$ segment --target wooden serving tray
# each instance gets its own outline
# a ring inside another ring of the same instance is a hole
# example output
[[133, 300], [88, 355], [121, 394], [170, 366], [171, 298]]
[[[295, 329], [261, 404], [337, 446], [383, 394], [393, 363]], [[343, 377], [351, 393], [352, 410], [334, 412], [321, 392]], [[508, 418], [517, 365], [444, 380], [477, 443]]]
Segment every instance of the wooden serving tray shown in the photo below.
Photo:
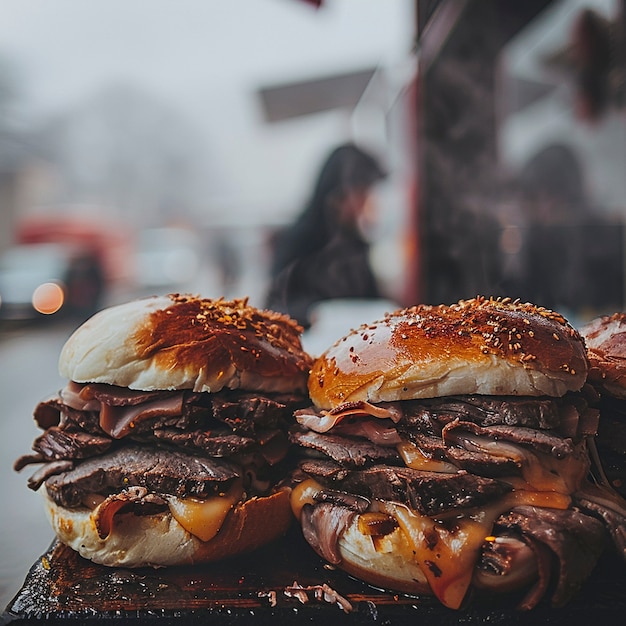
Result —
[[124, 569], [99, 566], [83, 559], [70, 549], [55, 542], [31, 568], [23, 585], [0, 619], [0, 626], [41, 623], [62, 624], [102, 623], [143, 625], [190, 624], [246, 625], [271, 623], [277, 626], [285, 624], [425, 624], [443, 626], [455, 624], [497, 624], [516, 625], [597, 623], [602, 624], [622, 624], [626, 613], [626, 565], [614, 555], [604, 557], [577, 597], [562, 609], [540, 606], [528, 613], [514, 609], [516, 598], [473, 597], [466, 608], [456, 611], [447, 609], [431, 598], [406, 596], [377, 590], [325, 565], [303, 540], [298, 530], [292, 529], [284, 538], [251, 554], [208, 565], [157, 569]]

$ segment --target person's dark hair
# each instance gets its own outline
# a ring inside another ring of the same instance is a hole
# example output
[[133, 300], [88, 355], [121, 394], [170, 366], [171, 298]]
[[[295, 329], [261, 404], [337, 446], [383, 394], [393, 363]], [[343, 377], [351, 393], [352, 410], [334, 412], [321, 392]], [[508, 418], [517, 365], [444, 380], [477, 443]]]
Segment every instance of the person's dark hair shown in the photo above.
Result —
[[295, 222], [279, 239], [280, 243], [276, 250], [272, 271], [275, 275], [295, 258], [322, 248], [338, 226], [338, 217], [333, 209], [333, 202], [355, 189], [369, 189], [376, 183], [386, 177], [386, 172], [375, 157], [351, 142], [337, 147], [328, 155], [321, 168], [312, 190], [311, 195], [304, 209]]

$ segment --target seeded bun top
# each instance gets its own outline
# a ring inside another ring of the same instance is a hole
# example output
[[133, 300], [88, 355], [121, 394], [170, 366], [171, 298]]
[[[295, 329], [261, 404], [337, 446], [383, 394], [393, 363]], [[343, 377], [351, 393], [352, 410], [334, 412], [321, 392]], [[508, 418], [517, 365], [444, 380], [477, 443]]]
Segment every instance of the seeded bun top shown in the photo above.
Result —
[[223, 388], [271, 392], [305, 391], [311, 359], [302, 349], [300, 338], [302, 329], [293, 319], [281, 314], [260, 310], [248, 305], [247, 300], [213, 300], [174, 294], [141, 299], [104, 309], [88, 320], [73, 333], [62, 349], [59, 361], [59, 374], [73, 381], [104, 383], [141, 390], [190, 389], [215, 393]]
[[314, 363], [309, 380], [309, 394], [317, 408], [330, 409], [344, 402], [362, 400], [372, 402], [391, 401], [465, 394], [500, 395], [559, 396], [581, 388], [586, 380], [588, 365], [584, 343], [578, 332], [561, 316], [553, 311], [507, 299], [487, 299], [480, 297], [450, 305], [429, 306], [422, 305], [394, 312], [379, 321], [363, 325], [335, 343]]
[[615, 397], [626, 399], [626, 313], [619, 312], [612, 315], [608, 315], [596, 318], [581, 328], [581, 333], [585, 340], [587, 346], [590, 365], [588, 381]]

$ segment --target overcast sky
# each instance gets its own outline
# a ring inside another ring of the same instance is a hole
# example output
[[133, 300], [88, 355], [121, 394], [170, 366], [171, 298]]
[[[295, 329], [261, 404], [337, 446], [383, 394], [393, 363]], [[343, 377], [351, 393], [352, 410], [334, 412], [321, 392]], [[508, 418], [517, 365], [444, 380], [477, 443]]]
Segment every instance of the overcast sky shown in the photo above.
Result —
[[[393, 65], [410, 55], [413, 33], [413, 0], [327, 0], [320, 10], [300, 0], [0, 0], [0, 55], [17, 73], [24, 114], [30, 120], [75, 106], [108, 83], [130, 82], [178, 108], [194, 122], [202, 124], [213, 154], [219, 153], [226, 193], [241, 199], [242, 204], [264, 195], [273, 204], [290, 203], [327, 146], [344, 130], [328, 115], [269, 128], [263, 126], [254, 92], [259, 86], [309, 78], [345, 70]], [[271, 189], [277, 189], [265, 167], [273, 158], [288, 162], [294, 171], [280, 198], [269, 199]]]
[[327, 0], [322, 9], [316, 10], [300, 0], [53, 0], [0, 0], [0, 52], [16, 60], [28, 95], [34, 97], [33, 104], [44, 106], [60, 106], [96, 87], [105, 79], [128, 78], [175, 96], [178, 90], [183, 97], [204, 83], [230, 85], [234, 88], [332, 70], [389, 61], [406, 45], [406, 34], [412, 27], [408, 11], [412, 0]]

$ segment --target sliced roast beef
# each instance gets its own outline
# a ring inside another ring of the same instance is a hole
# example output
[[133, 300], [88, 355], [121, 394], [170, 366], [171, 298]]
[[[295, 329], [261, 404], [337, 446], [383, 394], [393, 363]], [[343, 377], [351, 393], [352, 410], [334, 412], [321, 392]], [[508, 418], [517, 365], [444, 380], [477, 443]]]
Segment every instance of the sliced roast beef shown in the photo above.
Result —
[[303, 461], [299, 465], [300, 469], [306, 474], [319, 479], [326, 484], [330, 482], [338, 482], [344, 479], [348, 474], [349, 470], [334, 461], [327, 459], [308, 459]]
[[428, 415], [444, 424], [457, 418], [473, 422], [483, 427], [495, 425], [523, 426], [532, 428], [545, 429], [555, 428], [559, 425], [560, 413], [559, 405], [556, 399], [544, 398], [483, 396], [478, 395], [454, 396], [407, 402], [403, 403], [404, 419], [410, 424], [424, 422], [424, 416]]
[[76, 409], [63, 403], [60, 395], [56, 395], [41, 402], [36, 406], [33, 414], [35, 421], [40, 428], [44, 430], [53, 426], [59, 426], [63, 429], [67, 428], [78, 429], [94, 434], [101, 435], [105, 434], [101, 428], [99, 422], [99, 415], [98, 411], [89, 411]]
[[[606, 534], [602, 524], [595, 519], [573, 509], [562, 510], [525, 506], [520, 506], [497, 519], [495, 530], [516, 531], [525, 539], [545, 545], [554, 554], [558, 562], [558, 571], [554, 572], [557, 584], [552, 599], [553, 606], [563, 606], [575, 595], [594, 568], [604, 548], [606, 540]], [[532, 602], [524, 601], [521, 608], [531, 609], [539, 598], [533, 596]]]
[[394, 424], [400, 421], [402, 417], [401, 402], [385, 402], [378, 404], [374, 404], [364, 401], [349, 401], [341, 404], [329, 410], [317, 411], [313, 406], [295, 411], [294, 415], [298, 423], [308, 429], [321, 433], [346, 425], [346, 422], [353, 423], [362, 423], [372, 418], [388, 421]]
[[485, 452], [446, 445], [441, 437], [435, 437], [418, 433], [407, 432], [403, 435], [418, 447], [426, 456], [436, 460], [449, 462], [461, 469], [483, 476], [494, 477], [517, 475], [521, 473], [521, 464], [510, 458]]
[[573, 495], [576, 504], [583, 512], [596, 518], [603, 523], [610, 535], [617, 552], [626, 561], [626, 502], [619, 494], [609, 487], [602, 485], [593, 484], [588, 482], [583, 485], [580, 491]]
[[155, 429], [153, 434], [156, 438], [178, 446], [198, 449], [212, 456], [221, 457], [231, 456], [251, 449], [257, 445], [254, 439], [230, 433], [205, 431], [198, 430], [189, 432], [171, 428]]
[[391, 420], [371, 417], [367, 417], [357, 421], [343, 421], [336, 426], [332, 432], [337, 435], [364, 438], [377, 445], [392, 446], [399, 444], [402, 440], [397, 429]]
[[[44, 463], [46, 460], [40, 452], [35, 454], [29, 454], [20, 456], [14, 463], [13, 466], [14, 471], [19, 472], [25, 467], [32, 464], [37, 464]], [[72, 465], [71, 460], [66, 462]]]
[[60, 414], [63, 404], [58, 394], [56, 394], [38, 403], [34, 411], [33, 416], [38, 427], [44, 430], [52, 426], [58, 425], [60, 421]]
[[113, 442], [110, 437], [90, 434], [83, 431], [63, 430], [58, 427], [50, 427], [39, 437], [33, 442], [33, 449], [41, 453], [44, 460], [74, 459], [81, 459], [100, 454], [107, 450]]
[[325, 465], [320, 462], [305, 462], [300, 465], [301, 470], [315, 477], [321, 483], [331, 488], [366, 497], [398, 502], [407, 505], [425, 515], [436, 515], [452, 509], [459, 509], [475, 507], [497, 499], [511, 490], [511, 486], [503, 482], [466, 473], [450, 474], [422, 471], [409, 468], [384, 465], [378, 465], [359, 470], [332, 471], [334, 466]]
[[364, 439], [345, 437], [335, 435], [321, 434], [311, 431], [294, 430], [291, 434], [291, 441], [303, 447], [317, 451], [347, 467], [361, 467], [375, 463], [401, 463], [400, 456], [395, 448], [377, 445]]
[[[324, 432], [338, 424], [344, 419], [354, 416], [362, 417], [366, 415], [391, 418], [393, 422], [408, 425], [426, 434], [436, 435], [443, 425], [456, 419], [471, 421], [482, 427], [497, 425], [520, 426], [547, 430], [557, 428], [560, 423], [563, 404], [577, 404], [578, 399], [574, 398], [564, 400], [552, 398], [482, 396], [484, 395], [470, 395], [466, 396], [454, 396], [372, 405], [362, 402], [350, 402], [340, 405], [329, 411], [323, 411], [316, 416], [314, 409], [309, 408], [295, 414], [299, 422], [318, 432]], [[315, 422], [320, 422], [319, 426], [315, 426]]]
[[45, 481], [51, 476], [69, 471], [74, 467], [74, 463], [69, 460], [60, 460], [46, 463], [31, 476], [28, 481], [28, 487], [34, 490], [38, 490]]
[[437, 418], [437, 414], [421, 403], [421, 401], [407, 401], [403, 417], [397, 425], [398, 432], [407, 432], [434, 437], [440, 437], [445, 422], [440, 423]]
[[474, 450], [470, 451], [463, 448], [447, 447], [445, 451], [444, 459], [462, 469], [475, 474], [494, 478], [506, 476], [512, 476], [521, 475], [521, 464], [513, 459], [484, 452]]
[[556, 434], [525, 427], [513, 427], [505, 425], [496, 425], [485, 428], [485, 431], [496, 440], [502, 440], [527, 446], [560, 459], [570, 455], [574, 452], [574, 445], [572, 439], [568, 437], [562, 437]]
[[342, 560], [338, 549], [338, 540], [357, 513], [349, 508], [328, 503], [322, 503], [314, 506], [307, 504], [302, 508], [301, 523], [304, 537], [317, 553], [333, 565], [339, 564]]
[[[103, 384], [81, 384], [70, 382], [58, 395], [39, 404], [35, 410], [35, 420], [46, 431], [37, 441], [35, 451], [39, 454], [25, 456], [18, 460], [18, 466], [54, 459], [79, 459], [101, 454], [110, 444], [112, 439], [132, 438], [146, 443], [153, 439], [184, 448], [196, 448], [204, 453], [223, 457], [246, 451], [255, 446], [254, 442], [279, 428], [285, 430], [292, 421], [292, 410], [303, 405], [303, 396], [296, 394], [271, 394], [267, 396], [234, 390], [214, 394], [185, 391], [136, 391]], [[260, 443], [263, 454], [272, 465], [286, 455], [285, 441], [278, 447], [276, 437], [271, 435], [272, 442]]]
[[64, 427], [69, 423], [89, 432], [104, 432], [115, 438], [166, 426], [188, 429], [214, 427], [219, 423], [242, 435], [253, 433], [256, 425], [267, 428], [273, 428], [290, 423], [293, 411], [303, 405], [303, 397], [296, 394], [273, 394], [269, 396], [229, 390], [214, 394], [185, 391], [136, 391], [111, 385], [90, 383], [82, 385], [71, 382], [57, 395], [39, 404], [35, 410], [35, 419], [42, 430], [57, 425]]
[[345, 507], [351, 510], [363, 513], [368, 509], [371, 503], [369, 499], [342, 491], [329, 489], [325, 489], [314, 495], [314, 501], [322, 503], [329, 503]]
[[140, 423], [153, 422], [157, 419], [182, 416], [184, 397], [183, 391], [165, 396], [158, 394], [155, 398], [148, 401], [136, 404], [120, 405], [110, 405], [103, 402], [100, 409], [100, 427], [108, 434], [115, 439], [119, 439], [133, 432]]
[[201, 457], [177, 451], [137, 445], [127, 445], [82, 462], [69, 471], [49, 477], [45, 483], [49, 495], [57, 504], [67, 507], [76, 507], [80, 505], [86, 493], [95, 493], [107, 496], [131, 486], [141, 486], [154, 493], [205, 498], [219, 491], [224, 491], [240, 474], [237, 467], [223, 460]]
[[455, 420], [447, 424], [442, 431], [442, 435], [446, 441], [450, 440], [456, 443], [463, 442], [464, 436], [462, 430], [494, 441], [500, 440], [529, 447], [536, 451], [540, 451], [558, 458], [562, 458], [573, 453], [574, 447], [572, 440], [555, 434], [526, 427], [492, 426], [483, 428], [471, 422]]
[[100, 425], [99, 412], [95, 411], [81, 411], [65, 406], [60, 406], [60, 415], [59, 426], [62, 428], [79, 429], [95, 435], [104, 435], [108, 436], [102, 429]]
[[164, 391], [153, 391], [135, 390], [125, 387], [120, 387], [104, 383], [79, 383], [70, 380], [59, 394], [64, 404], [80, 410], [96, 410], [101, 402], [113, 406], [123, 406], [138, 405], [156, 398], [160, 395], [166, 395], [172, 392]]
[[[64, 460], [69, 462], [71, 467], [73, 459], [83, 459], [103, 453], [111, 446], [113, 440], [103, 435], [94, 435], [83, 431], [65, 430], [57, 426], [52, 426], [33, 442], [33, 448], [36, 454], [23, 455], [16, 460], [13, 467], [15, 471], [19, 471], [29, 464], [49, 463], [51, 461], [57, 461]], [[63, 466], [60, 464], [55, 464], [56, 469]], [[49, 476], [50, 467], [44, 473]], [[39, 481], [35, 479], [35, 484]]]
[[254, 426], [260, 426], [266, 428], [275, 428], [292, 422], [293, 411], [303, 405], [303, 398], [297, 395], [277, 394], [270, 396], [264, 396], [256, 394], [233, 391], [226, 391], [211, 395], [211, 405], [214, 418], [226, 424], [238, 432], [243, 428]]

